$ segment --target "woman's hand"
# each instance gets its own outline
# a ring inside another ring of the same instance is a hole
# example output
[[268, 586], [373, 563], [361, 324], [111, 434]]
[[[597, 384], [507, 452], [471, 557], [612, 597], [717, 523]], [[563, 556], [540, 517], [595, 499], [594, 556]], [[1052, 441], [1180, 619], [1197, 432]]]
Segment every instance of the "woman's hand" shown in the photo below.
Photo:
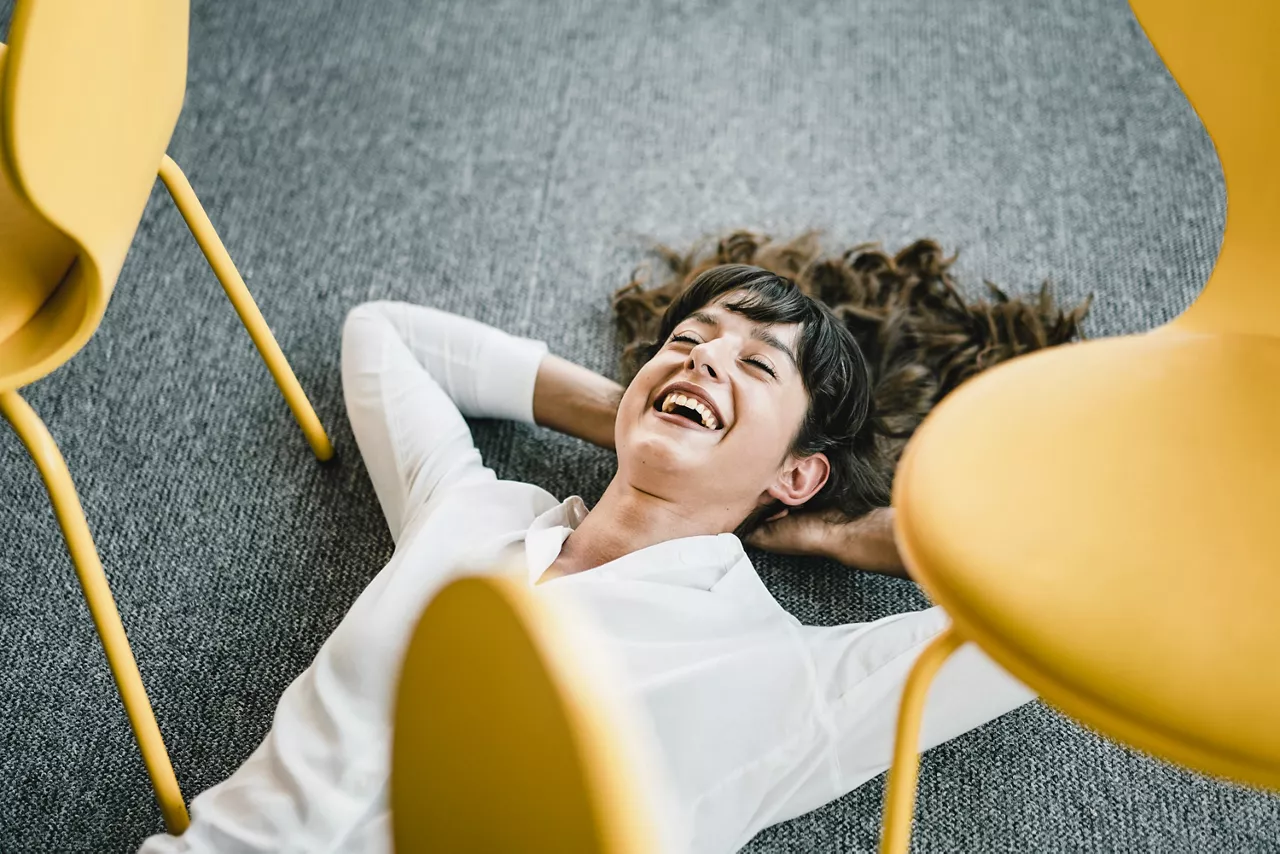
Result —
[[855, 568], [903, 577], [909, 577], [893, 540], [893, 508], [879, 508], [853, 520], [833, 510], [821, 513], [788, 512], [765, 523], [747, 538], [748, 544], [776, 553], [825, 557]]

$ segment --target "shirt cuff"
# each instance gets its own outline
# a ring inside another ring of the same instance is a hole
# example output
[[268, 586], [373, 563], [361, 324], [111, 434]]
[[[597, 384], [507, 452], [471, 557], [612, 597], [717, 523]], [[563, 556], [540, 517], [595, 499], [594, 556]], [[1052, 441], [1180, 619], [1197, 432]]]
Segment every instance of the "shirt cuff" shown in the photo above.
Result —
[[480, 364], [476, 394], [479, 410], [490, 417], [534, 423], [533, 399], [537, 373], [542, 359], [549, 349], [544, 341], [515, 336], [502, 332], [488, 338]]

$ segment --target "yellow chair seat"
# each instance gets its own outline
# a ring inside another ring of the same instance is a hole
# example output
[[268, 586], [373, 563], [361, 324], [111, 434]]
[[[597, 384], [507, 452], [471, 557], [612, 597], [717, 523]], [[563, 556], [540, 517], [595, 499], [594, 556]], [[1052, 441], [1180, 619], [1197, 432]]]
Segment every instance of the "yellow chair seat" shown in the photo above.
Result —
[[896, 483], [900, 546], [929, 594], [946, 607], [957, 628], [1053, 704], [1112, 736], [1196, 768], [1263, 785], [1280, 786], [1280, 663], [1256, 651], [1280, 649], [1280, 339], [1268, 336], [1189, 333], [1169, 327], [1150, 334], [1091, 342], [1026, 356], [976, 378], [934, 410], [904, 455]]

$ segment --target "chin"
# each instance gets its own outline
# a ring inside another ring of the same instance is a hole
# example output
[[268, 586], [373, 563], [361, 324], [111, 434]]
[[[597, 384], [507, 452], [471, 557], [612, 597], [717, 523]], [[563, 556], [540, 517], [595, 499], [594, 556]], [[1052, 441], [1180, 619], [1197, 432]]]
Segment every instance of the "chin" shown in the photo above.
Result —
[[687, 446], [680, 443], [672, 437], [645, 431], [627, 437], [618, 448], [619, 470], [625, 472], [634, 483], [638, 480], [648, 481], [657, 478], [688, 476], [697, 466], [697, 461]]

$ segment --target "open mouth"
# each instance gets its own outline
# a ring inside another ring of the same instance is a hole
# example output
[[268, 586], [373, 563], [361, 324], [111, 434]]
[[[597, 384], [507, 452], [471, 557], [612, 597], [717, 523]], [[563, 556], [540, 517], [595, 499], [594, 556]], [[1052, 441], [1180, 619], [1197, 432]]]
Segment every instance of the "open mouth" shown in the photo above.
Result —
[[704, 404], [693, 397], [677, 392], [671, 392], [654, 402], [654, 410], [682, 417], [701, 427], [712, 430], [722, 429], [713, 411]]

